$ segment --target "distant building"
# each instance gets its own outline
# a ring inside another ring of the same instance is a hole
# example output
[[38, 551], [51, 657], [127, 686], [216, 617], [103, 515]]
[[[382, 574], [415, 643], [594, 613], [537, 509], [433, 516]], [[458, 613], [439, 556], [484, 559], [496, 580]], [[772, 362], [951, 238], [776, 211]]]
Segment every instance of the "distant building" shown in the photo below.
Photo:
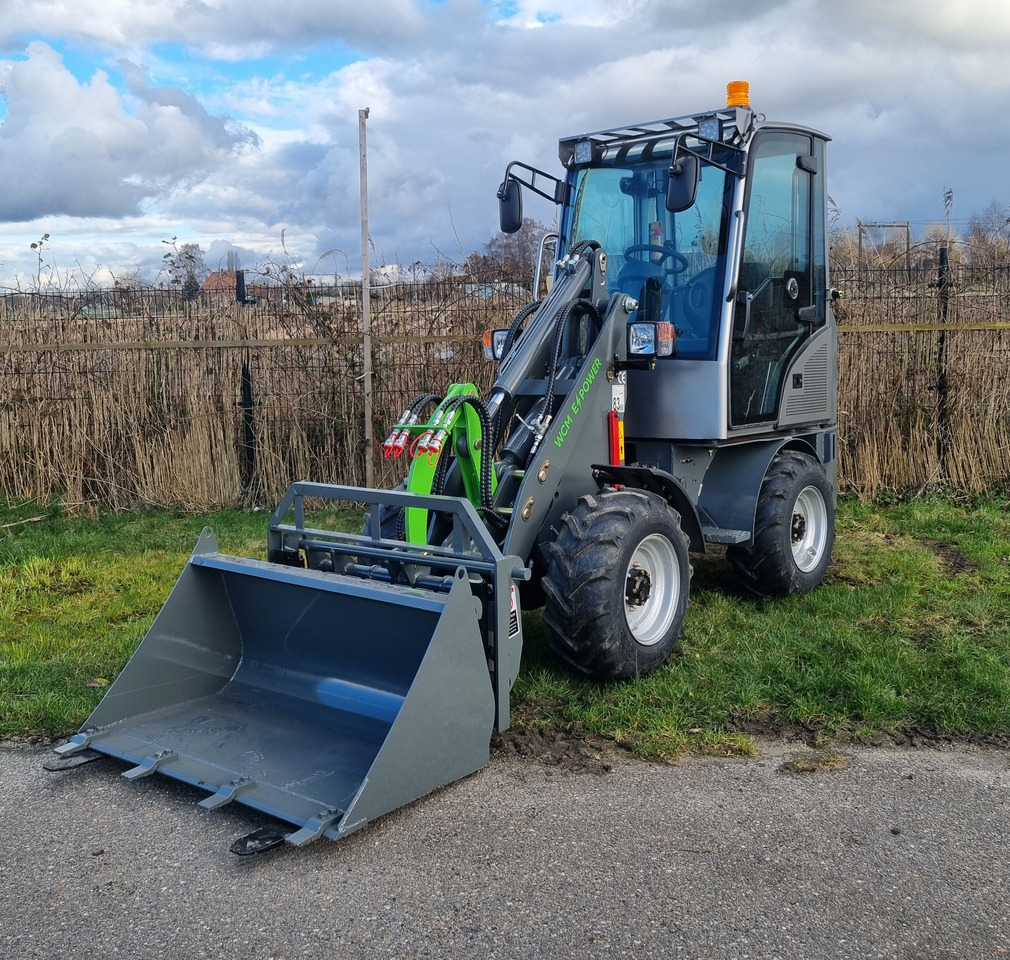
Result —
[[234, 299], [236, 288], [236, 271], [220, 270], [211, 272], [203, 284], [202, 290], [205, 295], [212, 297], [221, 297], [226, 296]]

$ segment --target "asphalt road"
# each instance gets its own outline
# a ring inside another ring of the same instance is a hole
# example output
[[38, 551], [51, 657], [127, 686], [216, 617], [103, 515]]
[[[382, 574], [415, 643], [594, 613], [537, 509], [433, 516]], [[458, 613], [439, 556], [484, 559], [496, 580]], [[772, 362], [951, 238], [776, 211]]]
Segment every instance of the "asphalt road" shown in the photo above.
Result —
[[158, 775], [130, 783], [117, 777], [125, 766], [107, 758], [73, 772], [42, 772], [45, 750], [0, 743], [0, 955], [4, 958], [199, 958], [604, 957], [958, 960], [1010, 956], [1007, 850], [1010, 753], [976, 750], [842, 749], [846, 768], [790, 773], [784, 762], [822, 756], [799, 744], [764, 744], [758, 760], [691, 759], [674, 768], [617, 760], [608, 773], [581, 772], [498, 754], [482, 772], [431, 795], [337, 843], [326, 840], [243, 859], [228, 853], [229, 843], [264, 821], [236, 804], [209, 814], [194, 807], [203, 794]]

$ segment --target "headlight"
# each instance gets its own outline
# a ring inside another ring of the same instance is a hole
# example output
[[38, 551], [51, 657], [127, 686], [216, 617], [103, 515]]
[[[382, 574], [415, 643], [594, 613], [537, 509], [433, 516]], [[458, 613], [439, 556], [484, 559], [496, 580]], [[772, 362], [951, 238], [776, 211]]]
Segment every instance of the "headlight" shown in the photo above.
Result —
[[629, 355], [648, 356], [656, 356], [656, 332], [655, 323], [637, 322], [629, 325], [628, 332], [628, 351]]
[[508, 332], [507, 329], [486, 330], [483, 335], [484, 353], [486, 360], [490, 361], [501, 360]]
[[673, 355], [674, 343], [674, 332], [673, 325], [667, 322], [652, 323], [648, 322], [635, 322], [628, 325], [628, 356], [666, 357]]

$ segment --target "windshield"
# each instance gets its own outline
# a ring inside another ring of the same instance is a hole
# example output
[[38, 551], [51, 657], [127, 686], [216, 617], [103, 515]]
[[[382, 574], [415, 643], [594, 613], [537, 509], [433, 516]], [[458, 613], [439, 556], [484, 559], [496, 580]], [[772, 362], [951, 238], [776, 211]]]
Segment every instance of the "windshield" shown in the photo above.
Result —
[[571, 246], [582, 240], [597, 240], [609, 255], [610, 292], [621, 291], [643, 302], [645, 283], [652, 277], [659, 282], [662, 296], [661, 319], [673, 322], [676, 330], [676, 357], [712, 359], [716, 353], [720, 294], [722, 290], [729, 203], [725, 171], [703, 162], [696, 203], [684, 213], [672, 214], [664, 206], [670, 157], [625, 167], [599, 166], [576, 171], [568, 235]]

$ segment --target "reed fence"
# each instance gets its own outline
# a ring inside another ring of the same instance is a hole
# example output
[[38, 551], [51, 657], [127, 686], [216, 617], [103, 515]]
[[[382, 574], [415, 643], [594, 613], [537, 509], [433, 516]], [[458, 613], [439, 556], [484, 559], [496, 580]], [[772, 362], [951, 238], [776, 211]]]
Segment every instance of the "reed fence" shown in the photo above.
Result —
[[[360, 287], [237, 304], [226, 299], [188, 302], [167, 291], [86, 297], [10, 296], [0, 302], [0, 491], [10, 499], [63, 499], [69, 508], [127, 509], [144, 503], [204, 510], [225, 505], [272, 505], [296, 478], [359, 484], [365, 482], [364, 401]], [[475, 382], [486, 389], [490, 366], [484, 361], [481, 335], [486, 325], [506, 322], [520, 304], [506, 294], [456, 283], [433, 283], [379, 289], [372, 301], [373, 378], [372, 397], [376, 433], [399, 417], [408, 399], [451, 381]], [[376, 483], [395, 486], [404, 468], [373, 453]]]
[[[55, 295], [12, 294], [0, 299], [0, 491], [10, 500], [61, 498], [70, 509], [128, 509], [145, 503], [203, 510], [233, 504], [271, 506], [295, 478], [364, 484], [366, 457], [372, 456], [376, 483], [389, 487], [401, 479], [403, 464], [382, 459], [379, 444], [410, 398], [459, 380], [487, 386], [492, 368], [482, 359], [481, 334], [486, 327], [506, 324], [523, 302], [510, 286], [472, 285], [456, 278], [372, 290], [374, 450], [365, 450], [360, 288], [279, 291], [254, 303], [182, 300], [176, 291], [95, 291]], [[978, 494], [1010, 480], [1010, 268], [995, 268], [982, 275], [958, 265], [926, 272], [867, 270], [834, 278], [844, 294], [836, 304], [839, 321], [840, 473], [843, 487], [863, 494], [938, 487]]]
[[840, 473], [844, 487], [871, 496], [882, 490], [917, 491], [934, 488], [978, 495], [1008, 484], [1010, 470], [1010, 266], [980, 270], [961, 264], [947, 264], [942, 256], [936, 271], [862, 270], [850, 276], [834, 277], [844, 293], [835, 310], [839, 321], [839, 403]]

